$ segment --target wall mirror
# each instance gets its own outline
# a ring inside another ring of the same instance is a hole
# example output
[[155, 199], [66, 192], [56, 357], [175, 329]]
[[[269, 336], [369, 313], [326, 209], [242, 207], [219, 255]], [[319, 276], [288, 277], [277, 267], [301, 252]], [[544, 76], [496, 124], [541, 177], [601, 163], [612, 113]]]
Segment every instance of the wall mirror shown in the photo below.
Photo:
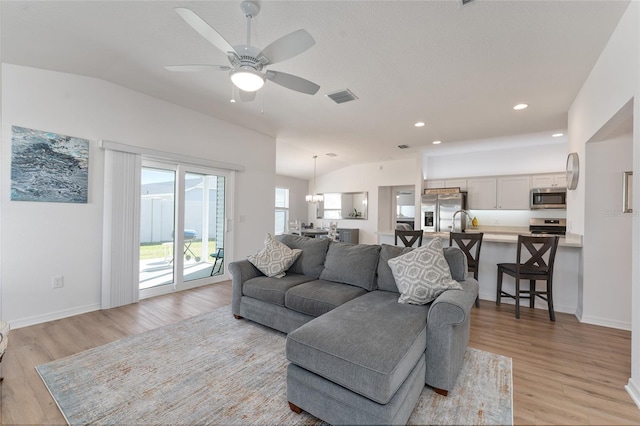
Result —
[[333, 220], [342, 219], [367, 219], [367, 192], [353, 192], [349, 193], [324, 193], [322, 202], [318, 203], [317, 208], [317, 213], [316, 217], [319, 219]]

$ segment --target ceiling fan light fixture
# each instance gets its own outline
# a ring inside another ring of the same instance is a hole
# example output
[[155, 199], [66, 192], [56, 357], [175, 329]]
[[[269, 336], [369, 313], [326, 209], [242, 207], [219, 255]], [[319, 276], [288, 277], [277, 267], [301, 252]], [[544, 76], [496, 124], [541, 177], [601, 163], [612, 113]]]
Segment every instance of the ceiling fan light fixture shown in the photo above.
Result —
[[254, 92], [262, 88], [265, 82], [263, 75], [251, 67], [244, 66], [236, 70], [232, 70], [230, 73], [230, 77], [233, 84], [241, 90], [248, 92]]

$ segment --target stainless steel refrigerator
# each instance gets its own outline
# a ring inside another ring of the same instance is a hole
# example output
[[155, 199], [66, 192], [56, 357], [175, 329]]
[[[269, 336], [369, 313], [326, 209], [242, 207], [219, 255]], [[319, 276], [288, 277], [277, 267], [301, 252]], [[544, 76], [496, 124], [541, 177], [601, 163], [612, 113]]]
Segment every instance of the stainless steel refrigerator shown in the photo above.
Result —
[[[453, 218], [455, 212], [462, 209], [466, 209], [466, 192], [447, 191], [446, 187], [439, 189], [427, 189], [422, 197], [421, 210], [421, 218], [422, 230], [426, 232], [452, 232]], [[461, 212], [456, 215], [455, 220], [455, 229], [458, 233], [466, 228], [466, 214]]]

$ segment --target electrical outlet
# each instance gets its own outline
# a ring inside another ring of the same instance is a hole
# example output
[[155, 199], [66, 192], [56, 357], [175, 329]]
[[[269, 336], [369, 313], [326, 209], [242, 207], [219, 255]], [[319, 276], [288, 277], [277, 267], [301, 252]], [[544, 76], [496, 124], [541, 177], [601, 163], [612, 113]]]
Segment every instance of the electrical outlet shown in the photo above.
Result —
[[52, 288], [55, 289], [64, 287], [64, 277], [61, 275], [57, 276], [53, 276], [52, 279]]

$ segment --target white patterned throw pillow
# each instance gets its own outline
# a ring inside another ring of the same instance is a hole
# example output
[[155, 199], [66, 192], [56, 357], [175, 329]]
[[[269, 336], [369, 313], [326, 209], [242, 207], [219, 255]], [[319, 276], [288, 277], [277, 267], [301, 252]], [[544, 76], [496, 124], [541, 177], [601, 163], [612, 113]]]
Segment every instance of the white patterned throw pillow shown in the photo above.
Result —
[[295, 262], [302, 252], [300, 249], [292, 249], [275, 239], [272, 235], [267, 233], [264, 243], [264, 248], [256, 254], [248, 256], [247, 259], [263, 273], [269, 277], [281, 278], [285, 276], [285, 271]]
[[463, 289], [460, 283], [452, 279], [450, 269], [444, 255], [440, 237], [436, 237], [427, 244], [400, 256], [390, 259], [388, 263], [401, 295], [397, 301], [401, 303], [423, 305], [435, 300], [440, 294], [449, 289]]

